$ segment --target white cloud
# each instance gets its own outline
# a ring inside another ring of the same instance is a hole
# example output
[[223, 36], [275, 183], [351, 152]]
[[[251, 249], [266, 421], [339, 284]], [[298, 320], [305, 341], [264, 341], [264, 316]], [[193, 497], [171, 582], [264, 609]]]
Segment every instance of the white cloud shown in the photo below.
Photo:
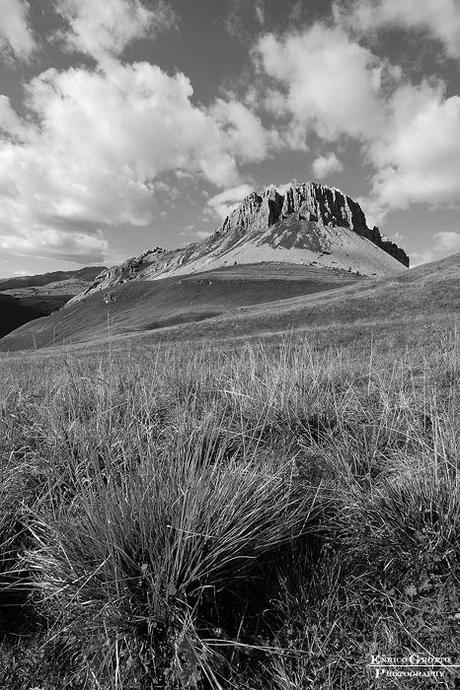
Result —
[[208, 238], [212, 233], [210, 230], [196, 229], [195, 225], [191, 224], [184, 227], [185, 228], [181, 231], [181, 235], [185, 237], [190, 242], [202, 241]]
[[336, 18], [351, 29], [358, 32], [367, 34], [377, 30], [381, 27], [401, 27], [407, 29], [426, 31], [443, 44], [447, 53], [453, 57], [460, 58], [460, 5], [458, 0], [353, 0], [347, 4], [341, 3], [335, 3], [334, 11]]
[[108, 247], [107, 241], [102, 238], [100, 233], [92, 234], [81, 232], [60, 232], [54, 228], [36, 227], [27, 235], [18, 235], [0, 236], [0, 249], [10, 251], [19, 255], [31, 255], [35, 257], [51, 257], [79, 263], [87, 263], [103, 261]]
[[381, 96], [387, 81], [399, 78], [399, 72], [375, 56], [368, 50], [350, 39], [344, 30], [339, 27], [330, 28], [318, 23], [304, 32], [290, 33], [281, 38], [268, 33], [258, 41], [254, 54], [260, 70], [279, 83], [280, 88], [270, 91], [268, 104], [274, 114], [281, 117], [290, 114], [296, 122], [308, 129], [312, 129], [324, 140], [335, 140], [345, 134], [361, 139], [369, 137], [380, 129], [384, 120]]
[[207, 203], [208, 207], [222, 220], [226, 218], [241, 202], [244, 198], [255, 190], [247, 184], [242, 184], [226, 190], [210, 198]]
[[425, 83], [418, 87], [407, 85], [398, 89], [391, 99], [391, 115], [381, 136], [369, 145], [369, 156], [377, 171], [373, 183], [373, 195], [384, 208], [405, 208], [414, 203], [422, 203], [432, 206], [458, 204], [460, 199], [460, 96], [445, 98], [441, 86], [433, 86]]
[[[259, 93], [266, 93], [261, 103], [278, 120], [281, 140], [287, 144], [287, 132], [296, 132], [296, 144], [313, 133], [326, 142], [351, 137], [360, 144], [364, 161], [373, 166], [372, 194], [365, 202], [365, 207], [378, 223], [389, 210], [407, 207], [415, 202], [434, 207], [460, 204], [460, 96], [446, 98], [444, 82], [427, 81], [414, 85], [404, 78], [399, 68], [376, 56], [349, 35], [343, 26], [327, 27], [319, 22], [301, 32], [293, 32], [280, 36], [267, 34], [258, 41], [254, 54], [259, 80]], [[322, 156], [313, 163], [314, 174], [320, 178], [341, 164], [331, 156]]]
[[233, 149], [239, 151], [241, 163], [262, 161], [266, 156], [269, 149], [279, 144], [279, 139], [275, 131], [268, 132], [263, 126], [259, 118], [242, 103], [233, 99], [226, 101], [219, 98], [209, 109], [209, 113], [213, 119], [225, 133]]
[[454, 252], [460, 251], [460, 233], [452, 231], [438, 231], [434, 236], [435, 241], [439, 250], [448, 254]]
[[438, 231], [433, 234], [430, 248], [422, 252], [415, 252], [411, 254], [411, 264], [414, 266], [438, 260], [455, 253], [460, 252], [460, 233], [452, 231]]
[[89, 55], [100, 61], [107, 57], [120, 55], [125, 47], [133, 40], [145, 37], [153, 37], [160, 31], [172, 28], [175, 24], [175, 15], [169, 6], [160, 1], [152, 9], [147, 7], [139, 0], [59, 0], [57, 7], [58, 13], [68, 22], [69, 30], [62, 35], [66, 46], [70, 50], [75, 50]]
[[28, 119], [20, 119], [6, 98], [0, 99], [0, 127], [5, 133], [0, 148], [0, 246], [25, 253], [37, 251], [52, 255], [75, 252], [77, 258], [94, 249], [98, 261], [105, 245], [93, 228], [108, 232], [112, 226], [139, 227], [152, 223], [158, 211], [155, 196], [157, 192], [163, 196], [161, 176], [170, 172], [196, 176], [219, 188], [240, 183], [239, 165], [264, 158], [271, 142], [261, 124], [245, 107], [234, 100], [227, 103], [221, 99], [208, 108], [194, 105], [192, 85], [187, 77], [180, 73], [170, 77], [158, 67], [147, 63], [124, 65], [112, 60], [96, 71], [74, 68], [61, 72], [51, 69], [36, 77], [27, 87]]
[[0, 15], [0, 50], [5, 51], [10, 50], [16, 57], [24, 59], [28, 58], [36, 46], [33, 36], [28, 24], [28, 5], [22, 0], [2, 0]]
[[260, 26], [264, 26], [266, 22], [266, 15], [265, 6], [263, 0], [258, 0], [255, 5], [254, 9], [255, 15], [257, 21]]
[[13, 138], [17, 137], [21, 139], [27, 138], [30, 130], [29, 126], [25, 123], [24, 123], [11, 106], [9, 99], [5, 95], [0, 95], [0, 132], [6, 133]]
[[338, 159], [334, 152], [331, 152], [325, 155], [320, 156], [313, 161], [312, 167], [315, 177], [321, 179], [326, 177], [330, 174], [334, 172], [342, 171], [344, 167], [342, 161]]

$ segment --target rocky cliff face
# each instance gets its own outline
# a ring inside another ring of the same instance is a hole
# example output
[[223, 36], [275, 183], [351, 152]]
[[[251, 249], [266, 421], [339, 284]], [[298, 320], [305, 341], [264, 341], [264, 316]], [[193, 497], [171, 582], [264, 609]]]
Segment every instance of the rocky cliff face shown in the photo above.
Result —
[[101, 290], [110, 285], [121, 284], [128, 281], [136, 279], [143, 268], [148, 265], [158, 257], [168, 251], [160, 247], [156, 247], [145, 252], [138, 257], [131, 258], [122, 264], [105, 269], [98, 274], [93, 283], [80, 293], [73, 299], [69, 302], [79, 301], [87, 295], [97, 290]]
[[409, 259], [405, 252], [394, 243], [383, 240], [377, 227], [371, 229], [367, 227], [366, 218], [359, 204], [335, 188], [330, 188], [314, 182], [308, 182], [298, 185], [291, 184], [282, 195], [273, 187], [268, 187], [261, 196], [254, 192], [244, 199], [241, 205], [226, 218], [221, 229], [217, 234], [226, 234], [238, 230], [245, 231], [248, 227], [252, 230], [264, 230], [293, 214], [297, 214], [299, 220], [319, 223], [323, 225], [349, 228], [364, 237], [408, 267]]
[[377, 227], [369, 228], [360, 205], [340, 191], [314, 182], [307, 182], [302, 184], [290, 184], [282, 193], [272, 185], [261, 194], [253, 192], [227, 217], [221, 226], [204, 241], [176, 250], [165, 250], [157, 247], [118, 266], [102, 272], [91, 287], [70, 302], [78, 301], [97, 291], [105, 291], [118, 284], [134, 280], [152, 280], [200, 272], [236, 263], [280, 262], [342, 269], [372, 276], [396, 275], [409, 265], [409, 259], [405, 252], [395, 244], [382, 238]]

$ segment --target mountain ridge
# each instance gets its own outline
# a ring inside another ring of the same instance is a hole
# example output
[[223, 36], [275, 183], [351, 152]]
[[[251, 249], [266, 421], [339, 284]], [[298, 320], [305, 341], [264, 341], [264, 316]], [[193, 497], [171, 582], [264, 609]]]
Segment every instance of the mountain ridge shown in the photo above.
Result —
[[204, 240], [178, 249], [168, 250], [156, 247], [119, 265], [103, 271], [89, 288], [72, 299], [69, 304], [79, 301], [95, 291], [106, 290], [124, 282], [135, 280], [153, 280], [201, 272], [232, 264], [249, 264], [257, 262], [278, 262], [335, 268], [365, 275], [383, 277], [400, 273], [409, 266], [409, 256], [394, 243], [382, 238], [377, 227], [368, 228], [364, 213], [358, 203], [339, 190], [312, 181], [300, 184], [290, 183], [281, 194], [272, 184], [261, 194], [254, 192], [248, 195], [236, 209], [230, 213], [219, 228]]
[[4, 278], [0, 278], [0, 292], [10, 292], [21, 289], [30, 288], [44, 288], [45, 286], [52, 285], [66, 281], [79, 279], [85, 281], [94, 280], [102, 271], [107, 270], [107, 266], [88, 266], [80, 269], [72, 270], [61, 270], [37, 274], [16, 276]]

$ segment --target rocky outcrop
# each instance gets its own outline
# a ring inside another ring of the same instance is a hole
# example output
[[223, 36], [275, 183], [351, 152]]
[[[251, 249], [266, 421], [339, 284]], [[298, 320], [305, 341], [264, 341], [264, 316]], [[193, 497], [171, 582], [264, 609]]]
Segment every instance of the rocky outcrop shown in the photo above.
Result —
[[392, 256], [404, 265], [409, 267], [409, 256], [393, 242], [383, 240], [377, 227], [370, 229], [367, 225], [365, 216], [359, 204], [339, 190], [313, 182], [307, 182], [302, 184], [290, 184], [282, 195], [275, 187], [269, 187], [260, 195], [254, 192], [244, 199], [240, 206], [228, 216], [216, 234], [225, 235], [239, 230], [242, 235], [249, 227], [251, 231], [263, 231], [282, 219], [296, 213], [300, 219], [321, 224], [350, 228], [359, 235], [368, 239], [384, 251]]
[[134, 257], [129, 259], [120, 265], [107, 268], [100, 272], [90, 286], [68, 302], [69, 305], [80, 300], [93, 291], [106, 288], [113, 285], [118, 284], [135, 279], [141, 272], [145, 268], [154, 260], [167, 250], [159, 247], [156, 247], [145, 252], [138, 257]]
[[268, 187], [262, 195], [254, 192], [244, 199], [240, 206], [236, 209], [226, 218], [220, 231], [220, 234], [225, 234], [233, 231], [238, 228], [245, 230], [249, 228], [253, 231], [261, 230], [265, 229], [275, 223], [279, 218], [283, 204], [284, 198], [274, 187]]

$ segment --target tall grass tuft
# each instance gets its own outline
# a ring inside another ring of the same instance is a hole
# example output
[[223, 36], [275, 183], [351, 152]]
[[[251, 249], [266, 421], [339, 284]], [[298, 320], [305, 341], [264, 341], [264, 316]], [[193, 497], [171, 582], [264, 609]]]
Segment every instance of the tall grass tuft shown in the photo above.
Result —
[[56, 507], [46, 519], [38, 513], [30, 526], [35, 542], [25, 558], [33, 575], [33, 598], [51, 623], [51, 640], [57, 628], [63, 660], [75, 669], [73, 683], [86, 682], [93, 676], [110, 678], [121, 687], [149, 682], [189, 685], [204, 679], [214, 683], [227, 666], [235, 643], [255, 644], [264, 627], [263, 614], [275, 585], [276, 565], [285, 551], [291, 549], [312, 529], [317, 490], [295, 482], [293, 462], [277, 465], [257, 462], [257, 457], [226, 458], [220, 449], [204, 456], [195, 450], [201, 447], [195, 435], [193, 442], [177, 448], [175, 454], [142, 457], [134, 473], [129, 463], [103, 467], [89, 485], [82, 484], [70, 506]]

